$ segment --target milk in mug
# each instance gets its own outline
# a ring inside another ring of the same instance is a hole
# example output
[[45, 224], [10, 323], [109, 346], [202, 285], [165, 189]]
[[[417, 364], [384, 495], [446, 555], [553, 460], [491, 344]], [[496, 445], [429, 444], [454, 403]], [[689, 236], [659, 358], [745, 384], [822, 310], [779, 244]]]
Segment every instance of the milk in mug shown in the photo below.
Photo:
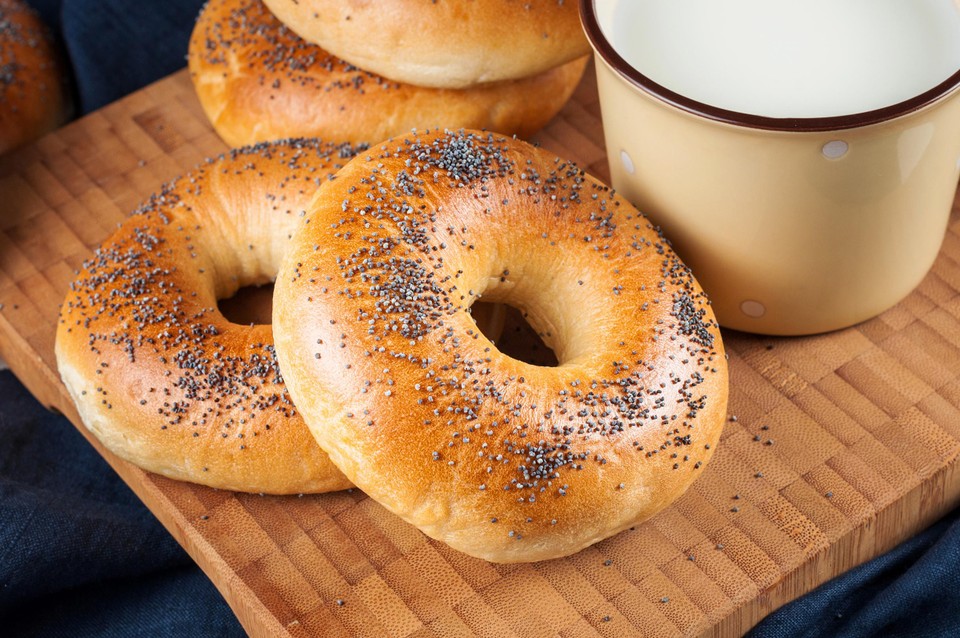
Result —
[[595, 0], [598, 23], [615, 50], [634, 68], [661, 86], [695, 101], [736, 112], [776, 118], [815, 118], [856, 114], [898, 104], [938, 85], [960, 69], [960, 0]]

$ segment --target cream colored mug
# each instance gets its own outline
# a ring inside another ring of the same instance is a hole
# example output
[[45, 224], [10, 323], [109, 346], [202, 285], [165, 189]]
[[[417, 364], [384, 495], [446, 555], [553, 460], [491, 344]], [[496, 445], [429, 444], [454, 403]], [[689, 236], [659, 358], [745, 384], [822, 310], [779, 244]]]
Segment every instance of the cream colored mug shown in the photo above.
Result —
[[[871, 318], [899, 302], [922, 281], [940, 250], [960, 174], [960, 62], [949, 60], [950, 70], [936, 85], [889, 105], [850, 114], [775, 116], [749, 113], [702, 102], [668, 88], [632, 66], [610, 40], [618, 21], [617, 3], [642, 3], [656, 0], [581, 0], [581, 19], [594, 51], [604, 133], [613, 186], [658, 224], [709, 295], [722, 326], [760, 334], [785, 335], [812, 334], [846, 327]], [[954, 0], [943, 0], [937, 10], [960, 11]]]

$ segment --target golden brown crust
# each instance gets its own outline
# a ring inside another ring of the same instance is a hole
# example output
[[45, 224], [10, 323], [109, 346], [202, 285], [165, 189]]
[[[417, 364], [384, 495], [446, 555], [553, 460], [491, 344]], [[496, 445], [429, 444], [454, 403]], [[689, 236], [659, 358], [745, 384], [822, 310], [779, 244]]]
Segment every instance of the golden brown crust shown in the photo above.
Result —
[[292, 140], [237, 150], [202, 166], [166, 186], [123, 223], [85, 263], [62, 305], [56, 340], [57, 366], [86, 426], [115, 454], [149, 471], [218, 488], [265, 493], [321, 492], [350, 486], [316, 444], [290, 400], [275, 360], [270, 325], [241, 326], [228, 322], [218, 309], [217, 299], [228, 297], [241, 287], [273, 280], [290, 234], [314, 191], [353, 151], [347, 146]]
[[264, 0], [274, 15], [305, 39], [360, 67], [392, 80], [422, 86], [461, 88], [481, 83], [525, 78], [589, 54], [590, 48], [580, 25], [577, 2], [570, 0], [377, 0]]
[[220, 136], [232, 146], [294, 136], [311, 136], [355, 142], [377, 142], [419, 127], [476, 128], [528, 137], [541, 128], [563, 107], [578, 84], [588, 60], [587, 56], [522, 80], [501, 82], [459, 90], [432, 89], [394, 82], [360, 69], [299, 38], [270, 13], [261, 0], [210, 0], [201, 12], [190, 40], [188, 60], [193, 82], [206, 113]]
[[70, 105], [65, 78], [51, 35], [38, 16], [26, 5], [16, 0], [0, 0], [0, 154], [37, 138], [61, 125], [69, 117]]
[[[392, 140], [360, 154], [316, 195], [283, 263], [273, 297], [277, 354], [291, 393], [320, 444], [356, 486], [431, 536], [471, 555], [502, 562], [542, 560], [569, 554], [647, 518], [677, 498], [701, 472], [719, 438], [727, 402], [727, 367], [719, 330], [705, 296], [687, 268], [645, 218], [620, 197], [573, 165], [519, 141], [478, 132], [430, 133]], [[559, 367], [537, 367], [506, 357], [472, 327], [465, 309], [479, 296], [517, 306], [558, 355]]]

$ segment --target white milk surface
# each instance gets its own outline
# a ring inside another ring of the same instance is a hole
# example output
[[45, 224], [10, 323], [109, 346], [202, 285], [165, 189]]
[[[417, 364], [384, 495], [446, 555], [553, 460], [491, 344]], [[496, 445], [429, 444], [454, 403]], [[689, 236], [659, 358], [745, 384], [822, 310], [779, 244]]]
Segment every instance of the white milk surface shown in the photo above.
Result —
[[936, 86], [960, 69], [960, 0], [595, 0], [598, 20], [605, 36], [628, 63], [653, 81], [692, 100], [739, 112], [772, 117], [824, 117], [854, 114], [896, 104]]

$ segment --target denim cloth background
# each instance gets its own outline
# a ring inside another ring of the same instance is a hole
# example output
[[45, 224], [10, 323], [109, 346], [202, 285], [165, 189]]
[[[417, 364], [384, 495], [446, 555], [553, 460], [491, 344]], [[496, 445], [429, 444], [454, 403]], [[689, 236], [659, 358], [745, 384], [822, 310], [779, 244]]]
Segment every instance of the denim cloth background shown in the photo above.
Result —
[[[0, 636], [243, 636], [243, 631], [223, 599], [195, 564], [66, 419], [45, 411], [8, 371], [0, 373]], [[960, 523], [957, 511], [886, 555], [849, 572], [770, 615], [750, 633], [751, 638], [853, 636], [960, 636]], [[183, 66], [190, 29], [201, 4], [199, 0], [30, 0], [60, 37], [73, 71], [79, 113], [87, 113]]]

